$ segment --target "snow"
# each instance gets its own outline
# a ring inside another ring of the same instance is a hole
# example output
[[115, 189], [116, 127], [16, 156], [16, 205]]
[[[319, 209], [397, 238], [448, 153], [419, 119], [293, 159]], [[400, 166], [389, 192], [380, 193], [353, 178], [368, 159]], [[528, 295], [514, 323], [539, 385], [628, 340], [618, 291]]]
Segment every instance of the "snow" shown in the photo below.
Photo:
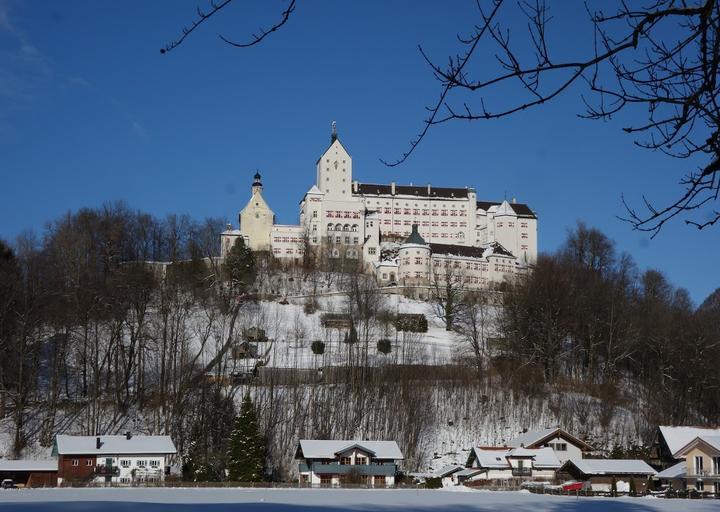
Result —
[[[135, 435], [128, 439], [123, 435], [81, 436], [57, 435], [56, 440], [58, 454], [173, 454], [177, 452], [176, 448], [169, 436], [157, 436]], [[98, 436], [102, 444], [98, 450], [96, 443]]]
[[25, 459], [17, 460], [0, 459], [0, 471], [6, 472], [23, 471], [56, 471], [58, 468], [58, 463], [56, 459], [34, 460]]
[[640, 474], [655, 475], [655, 470], [642, 460], [620, 459], [584, 459], [580, 460], [567, 461], [574, 465], [582, 472], [587, 475], [618, 474], [631, 474], [635, 475]]
[[434, 512], [486, 512], [508, 510], [523, 512], [604, 512], [608, 510], [623, 512], [703, 512], [716, 511], [718, 505], [715, 500], [702, 500], [623, 498], [580, 498], [532, 494], [528, 492], [500, 491], [474, 491], [456, 492], [455, 488], [444, 490], [358, 490], [336, 489], [253, 489], [231, 488], [148, 488], [68, 489], [33, 489], [17, 491], [0, 491], [0, 510], [47, 511], [102, 510], [106, 512], [125, 511], [141, 512], [170, 510], [183, 512], [200, 511], [224, 512], [237, 510], [271, 512], [281, 511], [302, 512], [318, 511], [335, 512], [350, 510], [389, 511], [412, 510]]
[[700, 428], [696, 427], [674, 426], [660, 426], [659, 429], [671, 453], [674, 454], [693, 440], [698, 437], [709, 436], [720, 436], [720, 429]]
[[395, 441], [341, 440], [300, 440], [299, 442], [304, 458], [315, 459], [328, 459], [335, 458], [336, 454], [347, 450], [353, 447], [360, 447], [372, 453], [375, 459], [386, 459], [399, 460], [403, 459], [403, 454]]

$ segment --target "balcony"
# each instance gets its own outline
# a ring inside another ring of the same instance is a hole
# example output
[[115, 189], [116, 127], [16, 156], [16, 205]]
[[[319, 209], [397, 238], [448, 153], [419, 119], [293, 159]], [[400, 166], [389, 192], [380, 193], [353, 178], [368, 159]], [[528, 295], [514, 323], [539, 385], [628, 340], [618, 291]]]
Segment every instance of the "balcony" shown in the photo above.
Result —
[[115, 466], [100, 465], [95, 467], [94, 474], [98, 476], [114, 477], [119, 476], [120, 472], [119, 467]]
[[528, 477], [532, 476], [532, 469], [530, 468], [512, 468], [512, 476], [517, 477]]
[[390, 464], [382, 465], [378, 464], [360, 465], [344, 465], [337, 463], [323, 464], [315, 462], [310, 464], [304, 463], [299, 463], [299, 472], [303, 473], [311, 471], [317, 474], [330, 474], [345, 475], [353, 473], [360, 475], [387, 476], [395, 476], [397, 468], [395, 464]]

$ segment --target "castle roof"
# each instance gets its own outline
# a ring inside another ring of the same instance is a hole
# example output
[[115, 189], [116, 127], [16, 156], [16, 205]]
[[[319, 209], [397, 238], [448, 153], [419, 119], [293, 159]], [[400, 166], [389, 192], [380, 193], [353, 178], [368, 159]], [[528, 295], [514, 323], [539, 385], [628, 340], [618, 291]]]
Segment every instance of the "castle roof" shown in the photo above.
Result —
[[494, 255], [509, 257], [515, 257], [512, 253], [497, 242], [492, 243], [481, 247], [455, 245], [449, 244], [437, 244], [433, 243], [429, 244], [433, 254], [444, 254], [464, 257], [477, 258], [483, 258]]
[[[404, 195], [433, 198], [433, 197], [446, 198], [467, 198], [470, 189], [464, 188], [434, 187], [428, 186], [395, 185], [395, 195]], [[384, 184], [358, 183], [357, 189], [359, 194], [364, 195], [392, 195], [392, 185]]]
[[426, 245], [428, 244], [426, 242], [419, 233], [417, 224], [413, 224], [411, 233], [403, 243], [403, 245], [407, 244]]
[[[522, 217], [533, 218], [537, 218], [536, 214], [532, 211], [528, 205], [523, 203], [507, 203], [511, 208], [517, 216]], [[500, 206], [503, 202], [477, 201], [476, 204], [477, 208], [487, 211], [491, 208]]]

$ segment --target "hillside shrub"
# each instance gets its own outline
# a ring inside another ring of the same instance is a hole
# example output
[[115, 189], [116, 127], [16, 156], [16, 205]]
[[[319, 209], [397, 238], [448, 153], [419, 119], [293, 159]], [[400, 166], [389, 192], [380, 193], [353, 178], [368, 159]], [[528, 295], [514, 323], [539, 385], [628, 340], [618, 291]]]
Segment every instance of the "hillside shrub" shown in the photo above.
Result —
[[398, 314], [395, 320], [394, 325], [396, 330], [399, 331], [425, 333], [428, 329], [428, 324], [427, 319], [424, 314]]
[[314, 354], [316, 355], [320, 355], [324, 354], [325, 350], [325, 343], [321, 341], [314, 341], [311, 345], [311, 349]]
[[435, 478], [427, 478], [425, 484], [425, 488], [430, 489], [439, 489], [443, 487], [441, 478], [433, 477]]

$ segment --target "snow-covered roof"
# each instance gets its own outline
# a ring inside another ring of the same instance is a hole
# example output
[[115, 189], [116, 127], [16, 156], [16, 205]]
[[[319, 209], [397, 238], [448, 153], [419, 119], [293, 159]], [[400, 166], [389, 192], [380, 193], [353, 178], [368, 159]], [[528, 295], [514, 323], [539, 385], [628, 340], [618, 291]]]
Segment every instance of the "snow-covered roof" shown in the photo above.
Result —
[[674, 454], [697, 437], [710, 436], [720, 436], [720, 429], [679, 426], [660, 426], [659, 430], [667, 445], [671, 453]]
[[666, 479], [670, 480], [684, 477], [687, 472], [687, 465], [686, 461], [682, 461], [656, 474], [655, 476], [660, 479]]
[[509, 449], [505, 448], [501, 449], [473, 448], [473, 451], [478, 462], [478, 466], [483, 468], [506, 469], [511, 467], [507, 457], [529, 457], [533, 459], [533, 467], [538, 468], [560, 468], [561, 464], [557, 457], [552, 449], [546, 448], [533, 449], [519, 448]]
[[514, 448], [508, 451], [506, 457], [520, 458], [535, 457], [536, 453], [535, 454], [536, 450], [532, 450], [520, 447], [521, 448]]
[[354, 440], [299, 440], [299, 447], [302, 453], [302, 457], [313, 459], [335, 459], [337, 454], [353, 447], [358, 447], [372, 453], [374, 458], [399, 460], [404, 458], [403, 455], [395, 441], [376, 441]]
[[589, 475], [635, 474], [640, 474], [653, 475], [657, 472], [645, 462], [641, 460], [621, 459], [582, 459], [580, 460], [567, 460], [566, 465], [572, 464], [584, 474]]
[[533, 467], [538, 468], [552, 468], [556, 469], [561, 467], [561, 462], [557, 457], [553, 449], [548, 447], [544, 447], [546, 448], [542, 448], [531, 450], [529, 450], [535, 452], [535, 457], [533, 463]]
[[456, 473], [457, 478], [458, 477], [470, 477], [475, 475], [481, 472], [482, 470], [478, 468], [466, 468]]
[[506, 468], [510, 467], [509, 463], [506, 458], [507, 451], [506, 449], [500, 450], [476, 448], [472, 448], [477, 460], [478, 466], [484, 468]]
[[704, 435], [693, 438], [692, 440], [677, 451], [673, 453], [673, 458], [679, 459], [685, 456], [688, 452], [699, 444], [704, 444], [716, 451], [720, 452], [720, 435]]
[[464, 467], [459, 465], [446, 465], [436, 470], [432, 473], [432, 477], [438, 478], [442, 478], [448, 476], [452, 474], [460, 471], [464, 469]]
[[25, 471], [29, 472], [52, 471], [58, 471], [58, 463], [57, 459], [35, 460], [26, 460], [28, 459], [14, 460], [0, 459], [0, 471], [5, 472], [13, 472], [17, 471], [21, 472]]
[[532, 447], [552, 438], [559, 436], [583, 449], [587, 451], [592, 450], [592, 447], [586, 443], [558, 427], [552, 427], [543, 429], [530, 431], [524, 433], [508, 441], [507, 445], [511, 447]]
[[[57, 435], [55, 442], [54, 452], [61, 455], [83, 454], [88, 455], [99, 454], [173, 454], [178, 452], [170, 436], [133, 435], [128, 439], [126, 435], [77, 436], [67, 435]], [[100, 438], [100, 447], [97, 449], [97, 438]]]

